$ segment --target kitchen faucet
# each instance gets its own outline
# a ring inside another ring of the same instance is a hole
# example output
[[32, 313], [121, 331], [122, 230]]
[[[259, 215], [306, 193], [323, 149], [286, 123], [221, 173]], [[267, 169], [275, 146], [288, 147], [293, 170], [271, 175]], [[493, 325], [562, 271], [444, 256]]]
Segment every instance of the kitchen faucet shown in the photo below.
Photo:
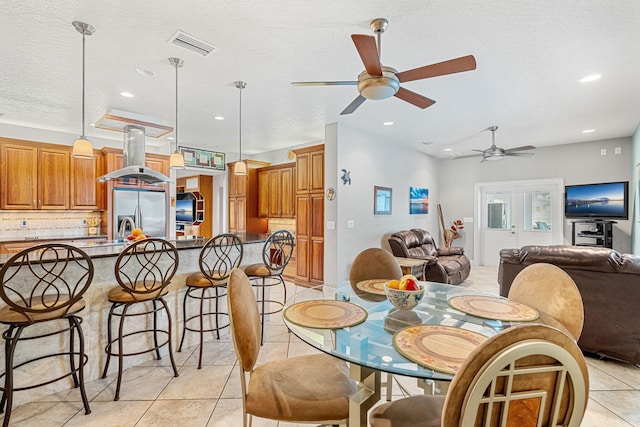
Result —
[[119, 237], [125, 238], [126, 226], [128, 224], [129, 224], [132, 231], [135, 227], [135, 224], [132, 218], [127, 216], [127, 217], [123, 218], [121, 222], [119, 231], [118, 232]]

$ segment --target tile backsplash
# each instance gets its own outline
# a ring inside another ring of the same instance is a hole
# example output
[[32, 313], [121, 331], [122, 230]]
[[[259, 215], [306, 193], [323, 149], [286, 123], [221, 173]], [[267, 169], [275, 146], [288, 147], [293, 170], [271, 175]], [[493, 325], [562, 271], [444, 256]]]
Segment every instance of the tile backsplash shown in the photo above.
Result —
[[36, 238], [42, 239], [47, 238], [68, 238], [88, 236], [88, 227], [83, 224], [83, 219], [94, 218], [100, 218], [100, 212], [88, 211], [0, 211], [0, 240], [18, 240]]

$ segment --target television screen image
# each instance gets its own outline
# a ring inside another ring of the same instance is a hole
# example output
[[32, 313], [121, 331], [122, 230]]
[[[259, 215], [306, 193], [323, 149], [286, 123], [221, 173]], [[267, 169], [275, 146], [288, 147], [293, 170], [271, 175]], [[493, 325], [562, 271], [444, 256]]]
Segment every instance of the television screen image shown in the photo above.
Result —
[[611, 183], [605, 183], [565, 186], [565, 216], [568, 218], [609, 218], [628, 219], [628, 182], [615, 182]]
[[176, 200], [176, 222], [194, 222], [194, 208], [195, 200], [189, 199], [183, 200]]

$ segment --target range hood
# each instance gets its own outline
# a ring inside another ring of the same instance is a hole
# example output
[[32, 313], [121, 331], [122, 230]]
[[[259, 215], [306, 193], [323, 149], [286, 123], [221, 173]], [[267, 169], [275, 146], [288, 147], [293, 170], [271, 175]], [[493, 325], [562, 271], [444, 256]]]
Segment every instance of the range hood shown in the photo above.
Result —
[[98, 178], [98, 181], [102, 182], [119, 179], [136, 179], [151, 184], [159, 184], [173, 182], [170, 178], [156, 171], [145, 166], [145, 128], [140, 126], [130, 125], [123, 126], [124, 136], [123, 159], [123, 168], [111, 172]]

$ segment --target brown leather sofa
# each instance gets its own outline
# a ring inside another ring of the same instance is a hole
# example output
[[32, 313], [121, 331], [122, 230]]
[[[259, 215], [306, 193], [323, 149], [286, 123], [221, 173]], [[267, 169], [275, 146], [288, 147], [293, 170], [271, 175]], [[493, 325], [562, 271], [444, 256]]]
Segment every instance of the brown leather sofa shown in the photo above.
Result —
[[513, 280], [518, 273], [527, 266], [536, 263], [549, 263], [561, 268], [572, 277], [581, 293], [584, 307], [584, 325], [578, 344], [584, 351], [607, 357], [637, 364], [640, 362], [640, 256], [621, 254], [614, 250], [606, 248], [554, 245], [556, 246], [525, 246], [519, 249], [501, 249], [498, 278], [501, 296], [507, 296]]
[[426, 272], [426, 280], [428, 281], [444, 283], [456, 285], [465, 280], [469, 275], [471, 267], [470, 261], [464, 254], [463, 248], [458, 247], [444, 248], [437, 248], [435, 241], [432, 236], [428, 231], [421, 229], [412, 229], [394, 233], [389, 236], [388, 241], [394, 256], [398, 257], [424, 259], [428, 261]]

